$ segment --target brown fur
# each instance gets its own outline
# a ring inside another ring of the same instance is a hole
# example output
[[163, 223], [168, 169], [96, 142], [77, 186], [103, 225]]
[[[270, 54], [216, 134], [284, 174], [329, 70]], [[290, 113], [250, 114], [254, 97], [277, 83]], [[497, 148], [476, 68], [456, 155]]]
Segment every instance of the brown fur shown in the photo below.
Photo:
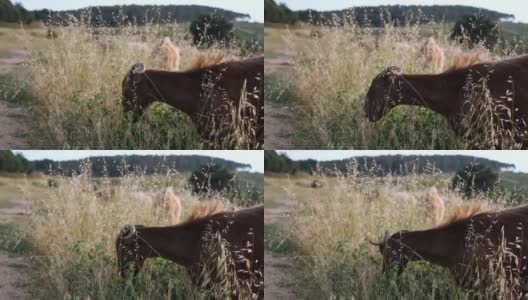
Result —
[[[215, 144], [233, 135], [236, 129], [232, 125], [237, 122], [243, 122], [245, 132], [251, 132], [247, 136], [247, 140], [242, 147], [248, 149], [262, 149], [264, 141], [264, 113], [263, 109], [264, 93], [263, 83], [264, 69], [264, 57], [260, 56], [239, 61], [230, 61], [200, 69], [183, 72], [168, 72], [156, 70], [144, 70], [144, 66], [140, 64], [133, 66], [125, 77], [122, 84], [123, 96], [123, 106], [125, 112], [132, 112], [135, 120], [139, 119], [154, 101], [164, 102], [176, 108], [189, 115], [200, 135], [205, 139]], [[241, 103], [243, 86], [246, 87], [247, 101]]]
[[[124, 277], [130, 265], [133, 267], [134, 274], [140, 272], [145, 260], [152, 257], [161, 257], [172, 261], [186, 269], [193, 283], [198, 286], [202, 285], [204, 278], [202, 276], [204, 269], [210, 267], [202, 265], [204, 261], [210, 261], [213, 255], [206, 246], [208, 234], [219, 234], [227, 243], [225, 244], [234, 262], [234, 270], [240, 283], [245, 284], [251, 283], [251, 290], [262, 300], [264, 295], [263, 279], [264, 273], [264, 205], [254, 207], [231, 212], [220, 212], [212, 213], [211, 209], [204, 210], [200, 209], [186, 222], [178, 225], [166, 227], [146, 227], [139, 225], [126, 225], [116, 239], [116, 251], [119, 270]], [[219, 278], [209, 277], [213, 284]], [[237, 295], [231, 299], [239, 299]]]
[[498, 267], [503, 270], [509, 288], [503, 292], [516, 298], [527, 293], [528, 275], [527, 263], [525, 259], [528, 255], [528, 245], [524, 238], [525, 232], [528, 228], [528, 205], [495, 212], [480, 212], [479, 206], [469, 206], [456, 211], [450, 223], [427, 230], [417, 231], [400, 231], [393, 234], [389, 234], [379, 243], [373, 243], [379, 246], [379, 250], [383, 257], [383, 269], [387, 270], [390, 265], [396, 264], [401, 274], [409, 261], [424, 260], [445, 267], [449, 270], [459, 285], [473, 291], [484, 291], [497, 280], [489, 276], [489, 266]]
[[[528, 94], [528, 89], [524, 83], [528, 80], [528, 55], [518, 58], [491, 63], [481, 63], [435, 75], [411, 75], [401, 74], [401, 70], [397, 67], [390, 67], [378, 75], [372, 82], [365, 103], [365, 113], [370, 121], [375, 122], [379, 120], [391, 109], [399, 105], [411, 105], [425, 107], [445, 117], [454, 131], [470, 143], [478, 142], [484, 129], [478, 126], [492, 126], [496, 134], [493, 141], [497, 150], [503, 147], [528, 149]], [[486, 80], [486, 86], [493, 101], [487, 103], [484, 97], [468, 97], [468, 85], [477, 89], [482, 89], [481, 80]], [[490, 121], [483, 122], [478, 117], [489, 117]], [[485, 113], [487, 109], [492, 109], [493, 115]], [[511, 145], [502, 142], [513, 140]]]

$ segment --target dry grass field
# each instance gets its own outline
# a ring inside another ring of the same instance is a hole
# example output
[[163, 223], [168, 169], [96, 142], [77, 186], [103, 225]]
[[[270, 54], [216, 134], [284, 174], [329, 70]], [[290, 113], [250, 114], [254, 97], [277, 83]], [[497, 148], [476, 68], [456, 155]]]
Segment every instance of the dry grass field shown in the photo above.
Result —
[[[300, 24], [291, 27], [275, 26], [265, 28], [266, 48], [266, 64], [271, 63], [282, 69], [280, 75], [266, 72], [266, 100], [278, 105], [294, 107], [298, 113], [293, 144], [304, 149], [461, 149], [472, 148], [489, 149], [494, 147], [489, 135], [470, 143], [455, 135], [443, 117], [427, 109], [401, 106], [393, 110], [378, 123], [370, 123], [365, 116], [364, 107], [365, 98], [371, 82], [381, 71], [390, 66], [399, 66], [404, 74], [426, 74], [432, 71], [419, 52], [428, 37], [434, 37], [445, 53], [445, 68], [450, 67], [458, 56], [470, 53], [477, 53], [483, 61], [495, 61], [519, 55], [516, 45], [507, 45], [492, 53], [481, 45], [471, 49], [466, 45], [456, 43], [448, 38], [453, 24], [408, 25], [397, 27], [388, 25], [383, 28], [359, 27], [352, 23], [341, 27], [329, 27]], [[482, 127], [491, 126], [482, 123]]]
[[[235, 42], [228, 48], [218, 46], [205, 50], [194, 46], [188, 32], [188, 24], [178, 24], [158, 25], [149, 23], [145, 26], [124, 25], [116, 28], [94, 28], [80, 20], [73, 19], [69, 26], [47, 28], [37, 23], [30, 28], [0, 27], [0, 57], [5, 54], [5, 59], [15, 60], [20, 67], [15, 71], [7, 68], [0, 80], [2, 97], [5, 102], [16, 103], [27, 109], [28, 120], [23, 123], [28, 130], [25, 148], [58, 149], [178, 149], [227, 148], [221, 141], [213, 145], [204, 143], [197, 133], [188, 116], [165, 104], [155, 103], [149, 110], [147, 118], [137, 123], [132, 122], [130, 117], [123, 114], [121, 99], [122, 80], [133, 64], [141, 62], [148, 68], [164, 68], [162, 59], [152, 54], [154, 49], [164, 37], [170, 37], [181, 53], [181, 70], [188, 70], [200, 56], [224, 52], [226, 60], [238, 60], [261, 50], [258, 45], [246, 45], [240, 48]], [[254, 38], [251, 32], [260, 30], [258, 26], [241, 24], [243, 33]], [[246, 140], [245, 132], [239, 130], [233, 140]]]
[[[152, 259], [148, 261], [139, 276], [134, 279], [123, 279], [118, 272], [115, 251], [115, 239], [124, 224], [143, 224], [147, 226], [162, 226], [170, 224], [164, 208], [154, 204], [166, 186], [172, 186], [176, 195], [181, 199], [183, 209], [182, 220], [187, 218], [195, 206], [206, 201], [218, 201], [224, 210], [240, 206], [236, 199], [228, 199], [223, 195], [214, 193], [199, 199], [186, 188], [188, 174], [169, 176], [147, 176], [133, 174], [118, 178], [92, 178], [87, 172], [76, 177], [46, 176], [18, 177], [0, 177], [0, 247], [3, 251], [0, 257], [0, 274], [12, 274], [13, 282], [3, 278], [0, 291], [19, 299], [62, 299], [66, 298], [79, 299], [209, 299], [205, 291], [192, 285], [185, 270], [169, 261], [161, 259]], [[4, 261], [4, 250], [7, 256], [10, 261]], [[49, 187], [50, 181], [57, 187]]]
[[[509, 206], [507, 194], [496, 196], [478, 195], [466, 200], [449, 188], [452, 175], [433, 172], [429, 174], [404, 176], [366, 177], [349, 174], [340, 174], [336, 177], [321, 176], [315, 177], [305, 175], [283, 176], [274, 175], [265, 177], [266, 233], [266, 247], [275, 259], [283, 259], [285, 263], [273, 262], [275, 270], [282, 270], [290, 276], [274, 282], [269, 277], [265, 279], [274, 285], [266, 289], [278, 289], [302, 299], [471, 299], [470, 295], [456, 285], [447, 269], [423, 261], [411, 263], [400, 277], [394, 273], [382, 274], [382, 258], [377, 247], [370, 244], [368, 240], [378, 241], [383, 237], [385, 230], [420, 230], [434, 227], [425, 195], [433, 185], [437, 188], [440, 196], [446, 203], [446, 221], [457, 207], [473, 203], [480, 203], [485, 210]], [[495, 286], [489, 287], [503, 292], [504, 299], [508, 299], [507, 290], [498, 279]], [[313, 180], [319, 180], [321, 188], [312, 188]]]

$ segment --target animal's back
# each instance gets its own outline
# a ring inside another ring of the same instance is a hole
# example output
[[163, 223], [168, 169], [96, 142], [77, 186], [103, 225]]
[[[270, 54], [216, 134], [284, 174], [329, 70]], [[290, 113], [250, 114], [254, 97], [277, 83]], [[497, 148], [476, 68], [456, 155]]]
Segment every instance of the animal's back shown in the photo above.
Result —
[[[528, 230], [528, 205], [495, 212], [483, 212], [463, 220], [459, 221], [460, 225], [464, 226], [465, 232], [465, 237], [467, 240], [468, 234], [477, 238], [483, 238], [486, 242], [493, 242], [494, 246], [499, 246], [504, 238], [508, 242], [514, 242]], [[528, 243], [523, 243], [523, 252], [528, 253]]]

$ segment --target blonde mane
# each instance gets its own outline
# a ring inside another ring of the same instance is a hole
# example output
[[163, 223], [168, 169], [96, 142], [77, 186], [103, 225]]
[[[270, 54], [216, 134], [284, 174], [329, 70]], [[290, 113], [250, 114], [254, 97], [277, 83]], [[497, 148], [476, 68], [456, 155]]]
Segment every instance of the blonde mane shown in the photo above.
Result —
[[200, 69], [219, 64], [223, 61], [225, 56], [224, 52], [216, 52], [218, 53], [208, 54], [200, 54], [196, 60], [195, 60], [190, 69], [191, 70], [195, 70]]
[[210, 202], [200, 204], [194, 207], [191, 213], [191, 214], [187, 220], [187, 222], [189, 222], [205, 218], [206, 217], [210, 216], [219, 212], [220, 212], [219, 203], [218, 201], [208, 201]]
[[451, 217], [451, 218], [447, 224], [451, 224], [461, 220], [463, 220], [476, 215], [482, 212], [482, 209], [480, 204], [476, 203], [468, 205], [462, 206], [456, 208]]
[[456, 55], [455, 55], [451, 64], [451, 65], [446, 72], [452, 71], [465, 68], [474, 65], [478, 64], [482, 62], [482, 60], [479, 53], [464, 53]]

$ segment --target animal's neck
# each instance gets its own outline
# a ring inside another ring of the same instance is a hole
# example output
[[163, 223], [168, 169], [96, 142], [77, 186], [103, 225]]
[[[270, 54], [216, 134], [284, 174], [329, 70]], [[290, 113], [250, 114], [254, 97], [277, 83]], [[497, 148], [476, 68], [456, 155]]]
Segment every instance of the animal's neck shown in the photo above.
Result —
[[146, 258], [155, 257], [161, 257], [172, 261], [186, 267], [198, 262], [196, 261], [200, 251], [200, 245], [201, 233], [197, 230], [196, 226], [191, 226], [188, 224], [182, 224], [182, 225], [167, 227], [148, 227], [139, 229], [142, 246], [142, 253]]
[[454, 259], [456, 259], [455, 254], [457, 252], [456, 248], [458, 244], [456, 240], [452, 240], [453, 236], [440, 229], [431, 229], [431, 230], [407, 232], [402, 234], [402, 239], [403, 247], [408, 247], [407, 250], [411, 250], [415, 255], [412, 260], [420, 260], [422, 259], [445, 267], [449, 267]]
[[444, 116], [449, 117], [454, 109], [455, 110], [459, 107], [459, 103], [455, 103], [458, 99], [458, 95], [459, 89], [455, 87], [450, 86], [450, 82], [445, 77], [443, 73], [438, 75], [401, 75], [395, 84], [400, 90], [401, 97], [396, 100], [396, 104], [403, 104], [421, 106], [428, 108]]
[[202, 87], [201, 89], [201, 77], [199, 74], [188, 72], [169, 72], [154, 70], [147, 70], [145, 72], [152, 95], [154, 95], [157, 101], [164, 102], [191, 116], [192, 116], [199, 111]]

